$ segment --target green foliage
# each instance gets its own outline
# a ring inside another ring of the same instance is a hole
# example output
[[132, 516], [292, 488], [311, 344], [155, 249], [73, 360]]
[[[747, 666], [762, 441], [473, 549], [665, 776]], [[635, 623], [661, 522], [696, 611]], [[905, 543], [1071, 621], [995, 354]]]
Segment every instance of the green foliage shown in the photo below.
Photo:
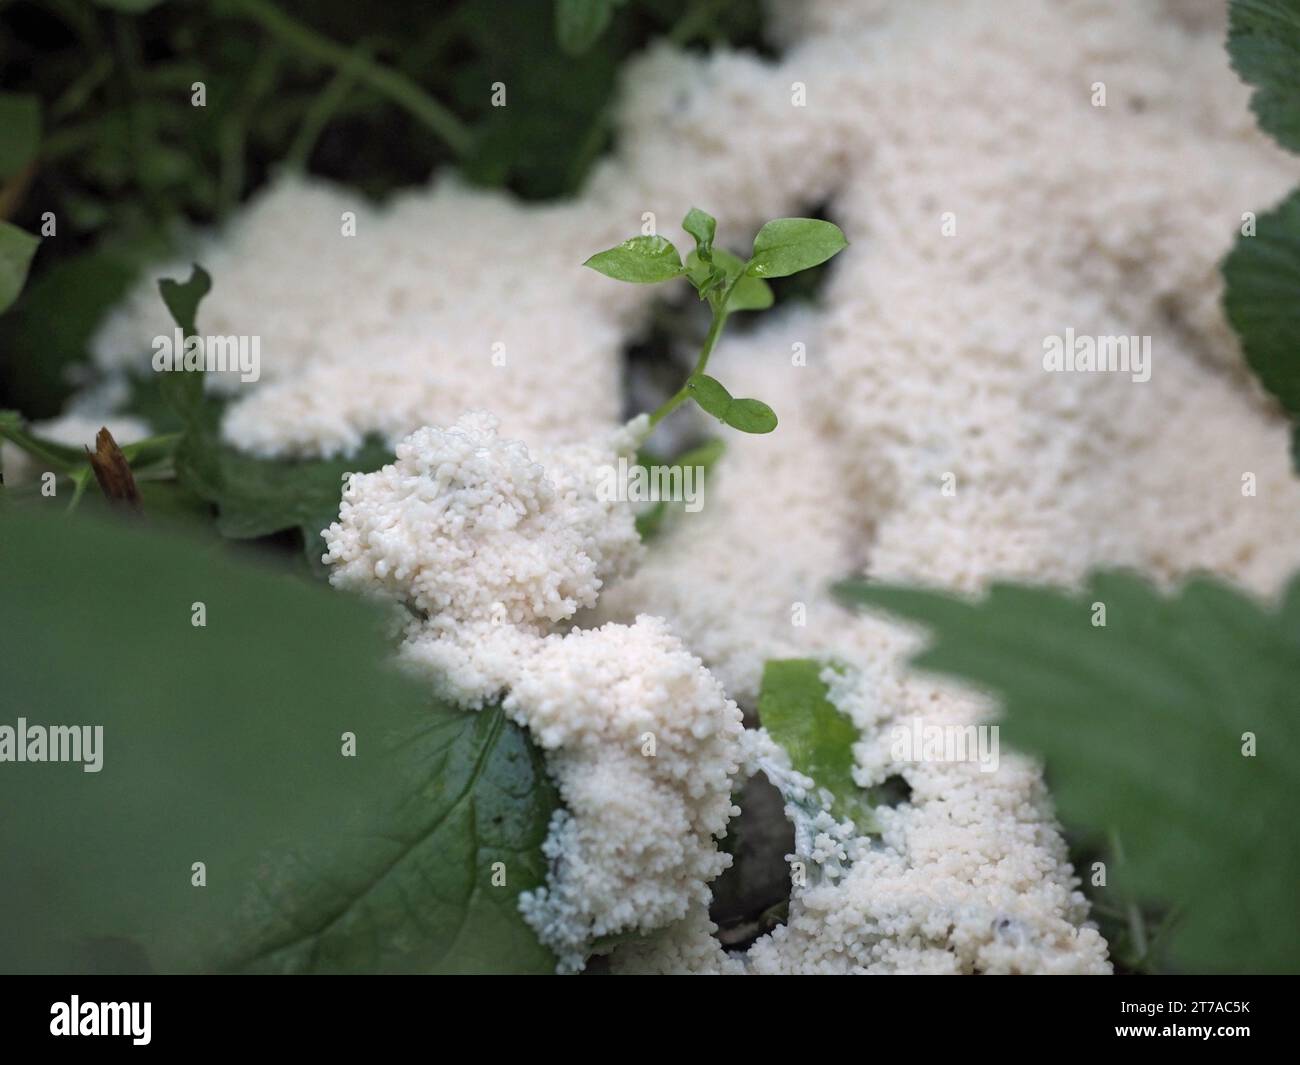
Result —
[[1300, 420], [1300, 303], [1300, 189], [1295, 190], [1274, 210], [1258, 215], [1255, 236], [1239, 236], [1222, 267], [1225, 284], [1224, 306], [1227, 316], [1240, 339], [1247, 362], [1262, 384], [1276, 397], [1294, 421]]
[[778, 421], [770, 406], [754, 398], [735, 399], [721, 383], [703, 372], [731, 311], [764, 309], [774, 302], [770, 288], [758, 275], [781, 277], [822, 264], [848, 245], [841, 231], [831, 223], [810, 219], [780, 219], [765, 223], [754, 241], [754, 255], [747, 262], [713, 245], [717, 221], [707, 213], [693, 206], [683, 220], [682, 227], [697, 243], [684, 264], [675, 246], [663, 237], [633, 237], [618, 246], [590, 257], [584, 264], [614, 279], [647, 284], [684, 276], [713, 312], [710, 329], [691, 375], [680, 389], [649, 417], [652, 427], [690, 398], [704, 410], [740, 431], [758, 434], [772, 432]]
[[[278, 170], [307, 170], [376, 199], [424, 182], [439, 168], [454, 162], [470, 182], [509, 189], [528, 200], [574, 194], [612, 137], [610, 110], [622, 62], [662, 36], [684, 45], [703, 40], [762, 48], [761, 5], [693, 0], [628, 0], [599, 43], [575, 59], [556, 44], [554, 4], [472, 0], [412, 12], [400, 5], [361, 6], [341, 0], [292, 5], [281, 0], [215, 0], [210, 4], [107, 0], [99, 4], [34, 0], [0, 7], [7, 93], [0, 100], [0, 215], [28, 233], [40, 232], [45, 210], [57, 218], [58, 234], [47, 237], [27, 291], [0, 325], [0, 406], [16, 407], [31, 419], [56, 416], [78, 380], [89, 380], [86, 338], [124, 286], [119, 277], [190, 248], [194, 231], [216, 224]], [[5, 273], [12, 256], [0, 238], [0, 304], [17, 290]], [[491, 85], [508, 84], [509, 106], [493, 106]], [[204, 83], [205, 106], [192, 102], [195, 82]]]
[[20, 414], [16, 411], [0, 410], [0, 438], [8, 440], [26, 452], [48, 463], [57, 471], [64, 472], [85, 464], [86, 460], [84, 453], [81, 449], [43, 439], [33, 434], [26, 428]]
[[[224, 536], [235, 539], [251, 539], [295, 529], [301, 536], [308, 563], [317, 574], [324, 576], [322, 531], [337, 518], [343, 480], [348, 473], [374, 471], [393, 459], [392, 451], [381, 441], [369, 438], [356, 453], [340, 459], [265, 459], [245, 453], [221, 441], [219, 430], [221, 407], [203, 392], [203, 372], [186, 371], [161, 373], [160, 390], [185, 428], [175, 446], [175, 472], [181, 488], [216, 507], [216, 529]], [[199, 304], [211, 287], [210, 275], [195, 263], [189, 281], [183, 284], [165, 278], [159, 282], [160, 294], [185, 336], [194, 335]]]
[[[66, 509], [75, 511], [94, 475], [88, 452], [90, 441], [75, 447], [48, 440], [32, 433], [17, 411], [0, 410], [0, 439], [7, 440], [42, 463], [47, 471], [71, 483], [72, 494]], [[152, 437], [121, 446], [121, 451], [137, 480], [171, 476], [173, 455], [179, 438], [175, 434]], [[148, 499], [174, 512], [182, 502], [175, 494], [156, 486], [149, 486]], [[6, 488], [0, 496], [2, 503], [37, 502], [30, 493], [15, 492], [13, 488]], [[50, 505], [42, 495], [39, 504]]]
[[689, 252], [686, 261], [686, 270], [702, 299], [706, 298], [711, 285], [728, 284], [732, 286], [726, 305], [727, 312], [762, 310], [771, 307], [774, 301], [773, 291], [766, 281], [744, 274], [745, 261], [722, 248], [712, 248], [710, 261], [706, 262], [699, 258], [698, 251]]
[[1256, 88], [1250, 104], [1261, 129], [1269, 133], [1286, 149], [1300, 152], [1300, 0], [1231, 0], [1227, 46], [1233, 67], [1244, 81]]
[[716, 219], [711, 215], [697, 208], [691, 207], [683, 220], [682, 227], [696, 242], [696, 255], [700, 261], [707, 263], [711, 260], [712, 246], [716, 231]]
[[196, 320], [198, 308], [201, 301], [211, 289], [211, 277], [198, 263], [192, 265], [190, 279], [183, 283], [170, 279], [160, 279], [158, 283], [159, 292], [171, 316], [186, 337], [197, 334]]
[[189, 478], [194, 490], [217, 507], [217, 529], [224, 536], [236, 539], [251, 539], [290, 529], [300, 532], [307, 560], [318, 575], [326, 574], [321, 558], [325, 548], [321, 532], [337, 519], [343, 482], [346, 474], [371, 472], [394, 460], [393, 451], [379, 439], [368, 439], [360, 450], [344, 458], [322, 459], [268, 459], [256, 457], [216, 441], [215, 431], [205, 437], [215, 456], [216, 479], [206, 482], [201, 471]]
[[[424, 688], [393, 670], [379, 612], [368, 604], [122, 521], [70, 520], [14, 512], [5, 515], [0, 547], [0, 638], [5, 648], [7, 725], [98, 725], [103, 727], [101, 770], [87, 774], [78, 764], [6, 763], [0, 775], [0, 844], [15, 875], [0, 877], [0, 967], [8, 971], [283, 969], [298, 971], [545, 971], [554, 964], [516, 912], [517, 893], [542, 883], [546, 866], [539, 848], [557, 799], [523, 733], [494, 707], [472, 714], [433, 703]], [[205, 862], [207, 887], [192, 887], [192, 862]], [[506, 887], [493, 887], [491, 864], [505, 862]], [[344, 733], [354, 734], [356, 757], [343, 757]], [[207, 610], [203, 628], [192, 625], [196, 601]]]
[[788, 754], [795, 769], [832, 794], [832, 814], [839, 819], [851, 820], [864, 835], [878, 831], [872, 811], [872, 796], [855, 782], [852, 773], [854, 762], [852, 747], [859, 739], [857, 727], [829, 700], [827, 687], [820, 677], [826, 665], [810, 658], [766, 661], [759, 697], [758, 712], [760, 723]]
[[70, 387], [67, 370], [85, 361], [91, 337], [105, 315], [125, 294], [137, 275], [138, 263], [134, 258], [113, 250], [96, 250], [61, 259], [34, 276], [11, 311], [0, 318], [0, 349], [8, 356], [0, 359], [0, 386], [7, 390], [9, 401], [33, 420], [58, 415]]
[[[1300, 720], [1294, 706], [1300, 683], [1300, 580], [1293, 581], [1279, 607], [1264, 607], [1217, 581], [1196, 578], [1168, 597], [1133, 575], [1098, 572], [1079, 593], [995, 583], [981, 601], [972, 602], [939, 592], [848, 582], [838, 589], [847, 602], [886, 610], [930, 628], [934, 642], [915, 659], [915, 666], [965, 679], [1000, 694], [1006, 713], [1001, 724], [1010, 743], [1045, 757], [1055, 803], [1065, 823], [1103, 838], [1116, 832], [1124, 847], [1123, 866], [1111, 865], [1110, 884], [1120, 893], [1182, 911], [1169, 948], [1173, 964], [1188, 971], [1300, 971], [1300, 909], [1295, 906], [1294, 886], [1300, 878], [1300, 839], [1292, 828], [1295, 797], [1300, 786]], [[1104, 625], [1094, 624], [1098, 603], [1105, 605]]]
[[[199, 304], [211, 288], [211, 278], [201, 266], [193, 264], [189, 280], [183, 284], [171, 279], [162, 279], [158, 282], [159, 292], [170, 314], [186, 338], [197, 335], [196, 318]], [[161, 374], [160, 385], [163, 396], [188, 425], [200, 415], [204, 399], [204, 372], [181, 369]], [[175, 358], [180, 360], [182, 352], [175, 352]]]

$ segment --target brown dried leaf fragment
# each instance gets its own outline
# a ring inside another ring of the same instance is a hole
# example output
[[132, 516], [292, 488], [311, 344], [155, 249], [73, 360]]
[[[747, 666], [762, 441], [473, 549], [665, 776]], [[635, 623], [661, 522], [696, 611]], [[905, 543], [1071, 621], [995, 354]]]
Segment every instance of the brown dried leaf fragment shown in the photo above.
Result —
[[138, 513], [142, 513], [142, 502], [138, 487], [126, 458], [107, 428], [102, 426], [96, 437], [96, 450], [85, 449], [97, 481], [105, 496], [112, 505]]

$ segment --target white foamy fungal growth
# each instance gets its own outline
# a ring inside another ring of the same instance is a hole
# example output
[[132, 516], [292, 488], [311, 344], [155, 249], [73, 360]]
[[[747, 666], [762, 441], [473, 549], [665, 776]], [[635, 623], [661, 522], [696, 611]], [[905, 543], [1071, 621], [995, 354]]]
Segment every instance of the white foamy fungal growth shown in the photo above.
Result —
[[547, 886], [521, 898], [521, 910], [544, 941], [557, 951], [564, 969], [581, 969], [593, 943], [604, 936], [631, 931], [649, 933], [686, 916], [690, 906], [708, 906], [708, 885], [732, 860], [715, 846], [733, 812], [730, 795], [740, 760], [741, 712], [714, 677], [682, 645], [663, 620], [642, 615], [630, 626], [611, 623], [596, 629], [547, 637], [515, 677], [504, 707], [545, 749], [565, 807], [555, 816], [544, 850], [552, 866]]
[[332, 584], [382, 593], [405, 602], [447, 627], [470, 622], [503, 623], [539, 632], [593, 604], [605, 579], [629, 569], [641, 550], [632, 514], [626, 506], [597, 498], [596, 483], [601, 467], [617, 461], [617, 450], [611, 445], [583, 444], [555, 448], [546, 453], [547, 467], [534, 460], [523, 443], [498, 437], [496, 418], [482, 412], [467, 414], [448, 428], [423, 427], [396, 447], [396, 461], [372, 473], [350, 475], [343, 490], [339, 520], [324, 531]]
[[594, 606], [603, 582], [629, 570], [641, 551], [630, 506], [601, 498], [595, 487], [606, 469], [644, 433], [644, 418], [601, 441], [547, 449], [539, 463], [522, 443], [501, 439], [492, 416], [475, 412], [448, 427], [420, 429], [398, 445], [396, 461], [376, 472], [349, 477], [338, 521], [325, 531], [332, 583], [404, 602], [415, 612], [399, 654], [406, 665], [423, 670], [443, 693], [470, 707], [506, 693], [502, 706], [543, 748], [565, 806], [553, 821], [544, 849], [552, 866], [546, 887], [520, 900], [523, 913], [568, 970], [581, 968], [595, 939], [624, 931], [650, 932], [685, 916], [691, 904], [708, 904], [708, 883], [730, 862], [715, 846], [731, 814], [731, 780], [738, 768], [741, 713], [719, 684], [658, 618], [561, 635], [553, 628], [582, 608]]

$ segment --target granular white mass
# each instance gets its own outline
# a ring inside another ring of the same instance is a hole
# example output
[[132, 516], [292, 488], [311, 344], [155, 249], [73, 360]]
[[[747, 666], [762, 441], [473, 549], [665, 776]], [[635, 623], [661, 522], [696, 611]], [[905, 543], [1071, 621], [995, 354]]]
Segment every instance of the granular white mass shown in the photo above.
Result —
[[609, 623], [599, 628], [547, 637], [518, 673], [503, 705], [548, 753], [548, 765], [556, 778], [564, 807], [556, 816], [544, 848], [553, 870], [547, 886], [523, 897], [520, 904], [526, 918], [560, 956], [563, 969], [580, 969], [593, 943], [608, 935], [654, 931], [685, 917], [691, 906], [708, 906], [709, 883], [732, 862], [716, 845], [734, 811], [730, 795], [741, 757], [742, 715], [715, 678], [682, 645], [662, 619], [642, 615], [631, 626]]
[[551, 448], [540, 465], [521, 442], [500, 439], [492, 416], [473, 412], [446, 429], [425, 427], [398, 444], [395, 462], [373, 473], [352, 475], [344, 489], [339, 521], [325, 531], [332, 583], [405, 603], [413, 612], [400, 653], [404, 664], [426, 674], [441, 693], [473, 708], [504, 694], [502, 706], [542, 747], [564, 804], [553, 820], [544, 850], [552, 866], [547, 886], [521, 898], [522, 912], [568, 970], [580, 969], [594, 942], [607, 935], [654, 930], [684, 917], [691, 904], [708, 904], [708, 884], [731, 861], [716, 845], [732, 812], [731, 792], [740, 757], [741, 712], [716, 680], [657, 617], [559, 634], [557, 624], [595, 603], [603, 582], [627, 570], [642, 550], [629, 505], [598, 498], [595, 487], [600, 471], [645, 432], [644, 418], [599, 443]]
[[502, 668], [509, 669], [518, 633], [540, 636], [581, 609], [594, 606], [603, 583], [630, 570], [642, 550], [629, 507], [599, 496], [600, 471], [614, 464], [644, 432], [644, 424], [606, 433], [600, 441], [559, 446], [532, 455], [524, 443], [498, 437], [496, 418], [484, 412], [466, 414], [450, 426], [421, 428], [396, 446], [396, 461], [370, 473], [350, 475], [343, 488], [339, 520], [324, 531], [331, 582], [339, 587], [380, 594], [409, 606], [417, 616], [410, 638], [429, 662], [442, 667], [452, 694], [474, 703], [497, 693], [502, 685], [484, 680], [474, 663], [488, 661], [499, 642], [505, 641]]
[[[417, 606], [401, 655], [470, 704], [501, 692], [544, 749], [569, 807], [546, 842], [553, 878], [525, 911], [571, 967], [583, 944], [616, 928], [670, 926], [613, 952], [615, 968], [645, 971], [818, 972], [1107, 972], [1106, 945], [1089, 920], [1038, 768], [1006, 752], [992, 774], [965, 763], [897, 763], [885, 738], [898, 722], [964, 725], [988, 718], [989, 701], [907, 668], [916, 635], [889, 620], [844, 612], [826, 590], [850, 574], [972, 591], [998, 576], [1072, 584], [1094, 565], [1131, 565], [1166, 581], [1205, 569], [1269, 595], [1300, 565], [1300, 488], [1289, 467], [1286, 422], [1249, 378], [1221, 310], [1219, 264], [1249, 211], [1262, 212], [1300, 181], [1300, 167], [1259, 134], [1224, 51], [1221, 4], [1074, 0], [811, 0], [771, 5], [780, 58], [655, 48], [631, 67], [617, 104], [617, 146], [573, 202], [538, 209], [441, 179], [380, 209], [326, 185], [287, 180], [266, 191], [197, 254], [216, 280], [199, 316], [204, 333], [262, 333], [263, 381], [235, 387], [223, 431], [232, 442], [262, 454], [344, 453], [372, 431], [407, 443], [393, 469], [355, 479], [329, 543], [339, 582], [379, 588]], [[595, 510], [563, 449], [616, 429], [624, 344], [637, 338], [662, 289], [613, 283], [577, 265], [653, 220], [663, 235], [694, 204], [720, 217], [718, 242], [741, 252], [764, 219], [823, 209], [849, 236], [815, 305], [770, 312], [752, 333], [729, 332], [709, 367], [733, 392], [770, 401], [781, 425], [767, 437], [725, 432], [727, 451], [709, 476], [703, 512], [676, 516], [633, 576], [628, 516]], [[902, 776], [912, 790], [842, 874], [793, 887], [788, 921], [743, 952], [724, 952], [707, 917], [707, 882], [722, 866], [711, 839], [727, 820], [723, 778], [734, 774], [731, 698], [753, 709], [765, 660], [798, 655], [845, 663], [831, 696], [858, 727], [858, 783]], [[1044, 372], [1044, 340], [1066, 333], [1151, 338], [1151, 375]], [[100, 332], [100, 365], [116, 374], [145, 364], [150, 337], [169, 329], [150, 279]], [[678, 737], [647, 761], [633, 743], [641, 728]], [[510, 447], [463, 410], [491, 408]], [[357, 236], [340, 236], [339, 216], [357, 212]]]

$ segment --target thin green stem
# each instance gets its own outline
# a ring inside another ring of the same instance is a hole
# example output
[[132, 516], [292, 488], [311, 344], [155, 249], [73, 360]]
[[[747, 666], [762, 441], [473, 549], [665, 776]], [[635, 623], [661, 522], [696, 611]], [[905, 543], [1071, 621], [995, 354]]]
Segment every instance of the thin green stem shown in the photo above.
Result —
[[459, 156], [467, 155], [473, 142], [469, 128], [407, 76], [364, 57], [292, 19], [267, 0], [224, 0], [225, 7], [254, 21], [280, 40], [304, 54], [338, 70], [353, 68], [357, 79], [406, 109], [435, 133]]
[[279, 43], [261, 52], [249, 76], [241, 103], [229, 112], [220, 127], [220, 166], [218, 184], [217, 208], [219, 217], [225, 215], [238, 204], [245, 181], [245, 169], [246, 141], [253, 114], [259, 102], [273, 87], [277, 70], [283, 55], [283, 45]]
[[298, 171], [305, 170], [313, 150], [322, 132], [343, 103], [356, 81], [358, 64], [361, 60], [368, 59], [373, 49], [373, 43], [363, 39], [355, 47], [347, 64], [339, 69], [324, 91], [317, 96], [302, 123], [286, 156], [287, 166]]
[[735, 283], [734, 279], [722, 292], [713, 306], [713, 317], [710, 328], [693, 369], [687, 380], [679, 390], [655, 411], [650, 415], [649, 424], [651, 429], [686, 401], [690, 394], [688, 390], [690, 380], [703, 373], [728, 317], [726, 307]]
[[88, 466], [84, 469], [77, 471], [71, 476], [74, 486], [73, 494], [66, 509], [67, 514], [75, 510], [85, 491], [92, 472]]

